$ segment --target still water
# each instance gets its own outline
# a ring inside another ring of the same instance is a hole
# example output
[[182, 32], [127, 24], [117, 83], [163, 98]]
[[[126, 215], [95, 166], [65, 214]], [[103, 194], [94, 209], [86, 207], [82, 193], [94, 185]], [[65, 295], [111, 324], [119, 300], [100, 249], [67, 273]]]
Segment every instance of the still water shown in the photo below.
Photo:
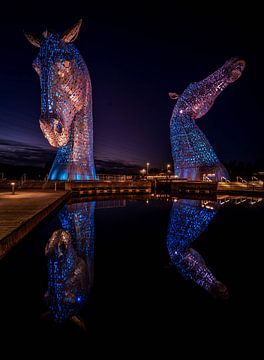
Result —
[[33, 341], [46, 348], [51, 345], [61, 348], [61, 343], [81, 347], [94, 347], [98, 341], [114, 351], [118, 349], [121, 343], [133, 348], [154, 347], [158, 344], [167, 348], [178, 346], [183, 338], [191, 342], [196, 340], [204, 346], [215, 341], [227, 347], [229, 342], [234, 344], [234, 332], [238, 337], [240, 342], [254, 332], [262, 310], [259, 301], [262, 284], [262, 267], [260, 246], [263, 239], [263, 227], [264, 201], [255, 198], [223, 197], [216, 199], [186, 199], [149, 197], [144, 199], [130, 198], [89, 201], [80, 201], [72, 199], [54, 215], [48, 219], [0, 262], [1, 290], [0, 308], [1, 314], [1, 334], [5, 334], [3, 339], [15, 343], [20, 340], [25, 346]]

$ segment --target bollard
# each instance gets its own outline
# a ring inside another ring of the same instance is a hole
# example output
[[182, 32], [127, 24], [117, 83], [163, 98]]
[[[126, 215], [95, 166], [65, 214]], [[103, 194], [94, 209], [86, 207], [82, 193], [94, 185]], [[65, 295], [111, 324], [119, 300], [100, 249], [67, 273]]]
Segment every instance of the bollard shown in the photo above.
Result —
[[15, 193], [15, 183], [13, 182], [11, 183], [12, 189], [12, 195], [16, 194]]

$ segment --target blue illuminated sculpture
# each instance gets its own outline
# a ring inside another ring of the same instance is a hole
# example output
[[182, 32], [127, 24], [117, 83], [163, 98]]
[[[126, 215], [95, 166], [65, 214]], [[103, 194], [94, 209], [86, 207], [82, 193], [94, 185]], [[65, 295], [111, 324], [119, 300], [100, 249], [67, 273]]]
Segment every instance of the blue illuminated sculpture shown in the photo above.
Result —
[[48, 177], [49, 180], [92, 180], [96, 179], [93, 154], [93, 127], [92, 104], [92, 91], [89, 73], [86, 65], [78, 50], [72, 43], [77, 38], [81, 24], [81, 20], [61, 36], [57, 34], [44, 31], [42, 40], [30, 34], [25, 34], [30, 43], [40, 48], [39, 54], [33, 63], [33, 67], [40, 77], [41, 89], [41, 109], [40, 126], [44, 135], [52, 146], [58, 148], [57, 154]]
[[207, 113], [214, 103], [215, 100], [226, 87], [240, 77], [246, 64], [243, 60], [233, 58], [228, 61], [219, 69], [200, 82], [191, 83], [179, 97], [176, 93], [169, 93], [170, 97], [178, 100], [174, 108], [170, 123], [170, 133], [173, 161], [174, 159], [174, 173], [180, 178], [186, 178], [192, 180], [201, 180], [209, 174], [213, 174], [214, 180], [220, 181], [222, 176], [228, 178], [228, 172], [218, 159], [211, 145], [203, 133], [198, 127], [195, 122], [196, 119], [200, 118]]
[[167, 237], [167, 244], [168, 252], [172, 262], [176, 267], [180, 274], [185, 278], [193, 281], [214, 296], [219, 297], [224, 299], [228, 298], [228, 292], [226, 286], [218, 280], [207, 267], [202, 257], [197, 251], [190, 247], [191, 243], [198, 239], [216, 214], [217, 210], [217, 205], [211, 202], [210, 205], [203, 204], [203, 201], [197, 200], [185, 200], [181, 199], [173, 203], [173, 207], [171, 211]]
[[58, 213], [62, 228], [53, 233], [46, 246], [45, 253], [48, 258], [48, 290], [45, 297], [52, 315], [56, 322], [62, 322], [68, 320], [73, 321], [82, 327], [84, 327], [83, 323], [78, 314], [81, 309], [88, 300], [93, 281], [94, 255], [94, 216], [95, 202], [68, 204]]

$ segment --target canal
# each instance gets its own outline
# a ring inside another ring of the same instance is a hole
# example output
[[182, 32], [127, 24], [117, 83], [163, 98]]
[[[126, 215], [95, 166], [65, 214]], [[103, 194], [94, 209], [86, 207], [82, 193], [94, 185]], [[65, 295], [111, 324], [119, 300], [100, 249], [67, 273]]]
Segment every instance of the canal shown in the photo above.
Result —
[[[262, 282], [262, 259], [261, 247], [263, 228], [264, 201], [258, 198], [234, 197], [223, 196], [215, 199], [186, 199], [148, 196], [140, 197], [132, 196], [90, 201], [72, 199], [31, 233], [0, 261], [1, 295], [0, 302], [2, 344], [16, 344], [21, 341], [28, 350], [32, 341], [39, 345], [39, 349], [53, 347], [60, 351], [71, 347], [91, 349], [100, 352], [105, 345], [113, 355], [123, 344], [127, 349], [154, 348], [159, 346], [170, 349], [182, 345], [184, 340], [193, 343], [197, 342], [205, 349], [209, 343], [224, 349], [231, 343], [241, 342], [253, 333], [261, 311], [259, 300]], [[97, 342], [104, 345], [97, 348]], [[234, 333], [239, 337], [234, 341]]]

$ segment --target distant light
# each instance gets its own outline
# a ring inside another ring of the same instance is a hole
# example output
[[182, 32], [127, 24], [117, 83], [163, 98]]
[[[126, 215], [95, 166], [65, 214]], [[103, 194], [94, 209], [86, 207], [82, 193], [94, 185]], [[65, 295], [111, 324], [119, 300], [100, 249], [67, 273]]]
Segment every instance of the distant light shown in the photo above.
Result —
[[16, 184], [13, 182], [10, 184], [13, 186]]
[[79, 304], [81, 301], [81, 297], [79, 295], [76, 299], [76, 300]]

